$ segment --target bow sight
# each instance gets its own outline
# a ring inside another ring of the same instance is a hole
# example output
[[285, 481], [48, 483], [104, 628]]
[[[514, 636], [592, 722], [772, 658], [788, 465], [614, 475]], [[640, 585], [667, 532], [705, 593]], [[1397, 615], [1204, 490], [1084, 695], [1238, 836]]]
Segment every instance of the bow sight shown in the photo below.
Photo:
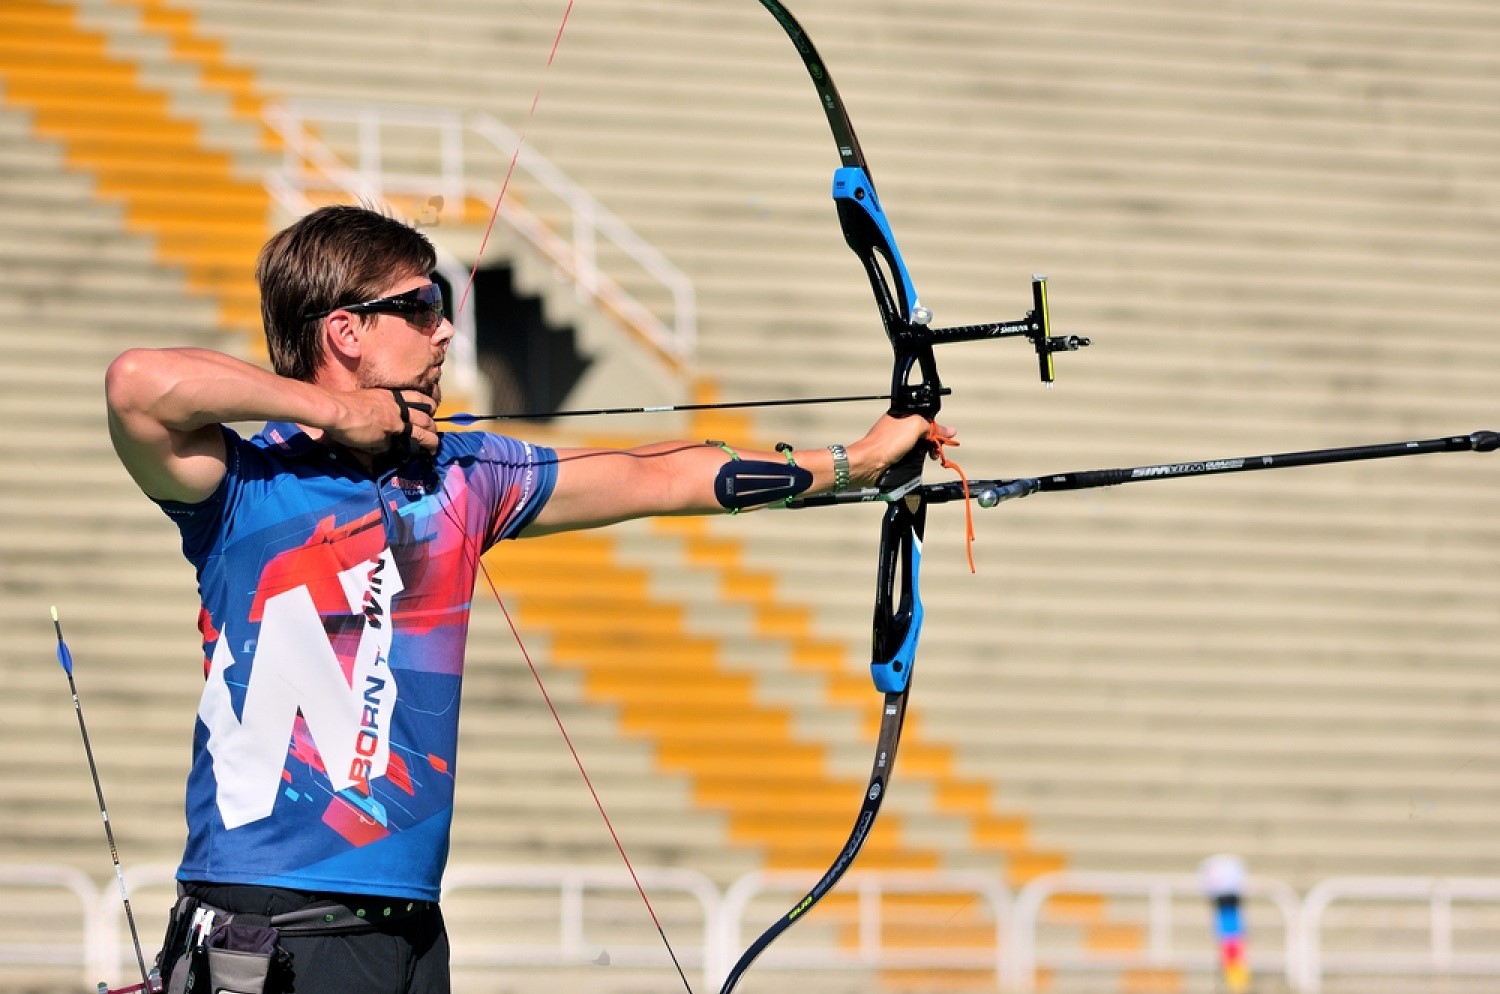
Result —
[[[1041, 382], [1051, 384], [1055, 379], [1054, 353], [1077, 350], [1092, 344], [1085, 336], [1052, 336], [1045, 275], [1032, 276], [1033, 308], [1020, 320], [931, 329], [932, 311], [921, 305], [911, 277], [895, 241], [856, 138], [831, 80], [822, 67], [811, 75], [823, 96], [824, 108], [840, 141], [840, 152], [845, 164], [834, 171], [832, 193], [845, 241], [863, 264], [895, 356], [891, 393], [893, 414], [917, 413], [932, 419], [938, 413], [941, 397], [947, 392], [939, 379], [931, 347], [946, 343], [1025, 336], [1037, 356]], [[810, 43], [797, 45], [806, 60], [813, 54]], [[791, 30], [794, 23], [788, 14], [781, 24]], [[912, 383], [913, 369], [920, 377]]]
[[1047, 276], [1035, 275], [1032, 279], [1033, 308], [1019, 321], [968, 325], [926, 330], [920, 333], [932, 344], [1023, 336], [1030, 341], [1038, 360], [1040, 381], [1051, 384], [1055, 379], [1055, 367], [1052, 356], [1057, 352], [1074, 351], [1092, 344], [1091, 339], [1075, 335], [1052, 336], [1047, 294]]

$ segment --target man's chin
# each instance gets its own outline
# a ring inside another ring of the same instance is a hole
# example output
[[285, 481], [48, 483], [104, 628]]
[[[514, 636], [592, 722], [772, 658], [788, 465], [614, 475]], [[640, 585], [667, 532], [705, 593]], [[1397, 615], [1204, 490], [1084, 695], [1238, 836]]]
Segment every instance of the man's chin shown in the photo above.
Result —
[[432, 399], [435, 412], [442, 400], [442, 392], [440, 380], [440, 371], [434, 371], [432, 375], [395, 387], [397, 389], [406, 389], [418, 391], [427, 395]]

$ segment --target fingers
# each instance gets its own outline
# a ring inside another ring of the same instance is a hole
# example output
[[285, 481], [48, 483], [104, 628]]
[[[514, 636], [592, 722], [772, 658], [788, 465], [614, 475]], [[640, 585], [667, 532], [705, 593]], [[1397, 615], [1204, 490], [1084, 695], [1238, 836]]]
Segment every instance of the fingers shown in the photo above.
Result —
[[439, 444], [439, 434], [433, 419], [435, 404], [430, 396], [418, 390], [402, 388], [391, 388], [390, 392], [399, 410], [401, 427], [391, 440], [392, 447], [402, 456], [421, 451], [431, 454], [436, 452]]
[[431, 396], [419, 390], [410, 388], [393, 388], [392, 392], [399, 406], [405, 411], [416, 411], [426, 415], [430, 421], [436, 407]]
[[868, 437], [883, 439], [890, 448], [888, 458], [894, 461], [924, 442], [937, 441], [956, 444], [956, 429], [932, 422], [916, 414], [903, 415], [899, 417], [887, 414], [872, 429]]
[[341, 406], [333, 422], [322, 426], [330, 439], [355, 450], [375, 456], [388, 453], [402, 460], [420, 452], [435, 453], [439, 446], [440, 436], [433, 418], [436, 405], [435, 399], [418, 388], [362, 388], [337, 395]]

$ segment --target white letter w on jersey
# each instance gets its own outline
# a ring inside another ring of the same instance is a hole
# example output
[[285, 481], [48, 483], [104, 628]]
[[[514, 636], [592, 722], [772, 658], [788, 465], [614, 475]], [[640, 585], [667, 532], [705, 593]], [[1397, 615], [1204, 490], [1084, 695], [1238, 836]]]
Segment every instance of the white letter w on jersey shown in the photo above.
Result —
[[391, 604], [403, 587], [389, 548], [376, 560], [360, 563], [338, 574], [351, 614], [364, 616], [365, 622], [352, 668], [348, 673], [332, 647], [308, 587], [297, 586], [270, 597], [265, 604], [240, 715], [235, 714], [224, 672], [235, 663], [229, 629], [220, 632], [198, 715], [208, 729], [208, 750], [213, 757], [218, 807], [226, 826], [232, 829], [269, 816], [280, 791], [294, 721], [300, 709], [336, 792], [352, 788], [367, 796], [370, 781], [386, 774], [389, 757], [388, 723], [397, 698], [397, 687], [387, 662], [392, 637]]

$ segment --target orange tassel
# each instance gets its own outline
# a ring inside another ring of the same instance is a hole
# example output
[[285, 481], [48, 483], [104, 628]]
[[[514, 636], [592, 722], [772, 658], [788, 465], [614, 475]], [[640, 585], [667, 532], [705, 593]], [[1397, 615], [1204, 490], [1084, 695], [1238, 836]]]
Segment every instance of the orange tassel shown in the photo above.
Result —
[[950, 445], [956, 447], [960, 444], [957, 440], [944, 438], [939, 433], [938, 426], [934, 423], [929, 426], [927, 441], [933, 445], [933, 454], [943, 468], [954, 470], [961, 480], [963, 489], [966, 532], [966, 552], [971, 573], [977, 573], [973, 556], [974, 531], [968, 479], [961, 467], [946, 457], [945, 447]]

